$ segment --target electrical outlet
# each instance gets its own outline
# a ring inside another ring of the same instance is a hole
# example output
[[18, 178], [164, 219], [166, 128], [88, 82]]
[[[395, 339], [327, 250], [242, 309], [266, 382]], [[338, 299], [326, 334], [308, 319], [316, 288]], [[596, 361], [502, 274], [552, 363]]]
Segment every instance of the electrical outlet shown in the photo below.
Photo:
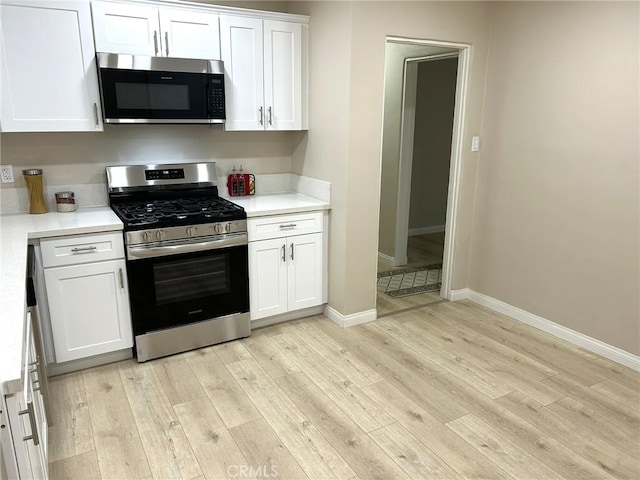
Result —
[[3, 165], [1, 166], [0, 167], [1, 177], [1, 182], [4, 183], [13, 183], [14, 181], [13, 170], [11, 165]]

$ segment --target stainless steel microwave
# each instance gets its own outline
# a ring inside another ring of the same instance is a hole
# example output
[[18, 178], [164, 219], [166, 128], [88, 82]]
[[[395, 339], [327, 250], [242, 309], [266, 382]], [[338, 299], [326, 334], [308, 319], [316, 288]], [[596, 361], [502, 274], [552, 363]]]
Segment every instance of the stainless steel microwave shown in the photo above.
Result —
[[143, 56], [98, 52], [97, 57], [98, 71], [104, 122], [116, 124], [143, 123], [185, 124], [194, 123], [225, 123], [225, 91], [223, 61]]

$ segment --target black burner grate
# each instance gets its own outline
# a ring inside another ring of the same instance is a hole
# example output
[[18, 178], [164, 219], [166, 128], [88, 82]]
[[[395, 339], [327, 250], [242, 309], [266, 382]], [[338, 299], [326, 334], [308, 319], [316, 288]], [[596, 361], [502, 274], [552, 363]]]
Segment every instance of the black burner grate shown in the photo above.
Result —
[[187, 223], [205, 223], [244, 219], [246, 215], [243, 208], [225, 199], [217, 197], [204, 197], [191, 198], [126, 202], [111, 206], [127, 227], [144, 226], [169, 226]]

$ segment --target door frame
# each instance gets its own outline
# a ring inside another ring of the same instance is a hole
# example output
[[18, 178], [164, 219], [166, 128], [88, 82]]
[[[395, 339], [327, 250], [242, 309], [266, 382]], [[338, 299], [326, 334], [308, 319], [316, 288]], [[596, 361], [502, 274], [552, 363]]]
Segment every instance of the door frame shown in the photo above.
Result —
[[[438, 60], [444, 58], [458, 57], [458, 69], [456, 79], [456, 87], [447, 204], [442, 276], [441, 297], [450, 300], [452, 280], [451, 276], [454, 260], [454, 250], [461, 178], [464, 129], [464, 122], [466, 114], [466, 103], [471, 45], [462, 43], [428, 40], [411, 39], [400, 37], [387, 37], [388, 42], [458, 49], [457, 53], [438, 54], [424, 57], [409, 58], [405, 60], [404, 86], [403, 91], [399, 169], [396, 232], [394, 257], [397, 263], [402, 259], [406, 264], [412, 163], [413, 159], [413, 126], [415, 119], [415, 109], [411, 110], [411, 99], [405, 98], [408, 89], [413, 89], [413, 103], [415, 107], [415, 93], [418, 61]], [[413, 73], [413, 67], [407, 68], [411, 61], [416, 67]], [[405, 135], [405, 127], [410, 127], [411, 132]], [[411, 77], [413, 74], [416, 78], [408, 78], [407, 71]], [[408, 100], [410, 108], [405, 108]]]

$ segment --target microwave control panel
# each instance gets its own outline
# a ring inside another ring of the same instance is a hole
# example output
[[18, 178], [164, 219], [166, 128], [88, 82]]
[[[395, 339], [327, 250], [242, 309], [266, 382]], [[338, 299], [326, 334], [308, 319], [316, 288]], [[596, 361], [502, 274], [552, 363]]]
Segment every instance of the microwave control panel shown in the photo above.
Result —
[[210, 116], [213, 118], [225, 118], [225, 103], [224, 80], [223, 75], [212, 75], [209, 81], [209, 104]]

